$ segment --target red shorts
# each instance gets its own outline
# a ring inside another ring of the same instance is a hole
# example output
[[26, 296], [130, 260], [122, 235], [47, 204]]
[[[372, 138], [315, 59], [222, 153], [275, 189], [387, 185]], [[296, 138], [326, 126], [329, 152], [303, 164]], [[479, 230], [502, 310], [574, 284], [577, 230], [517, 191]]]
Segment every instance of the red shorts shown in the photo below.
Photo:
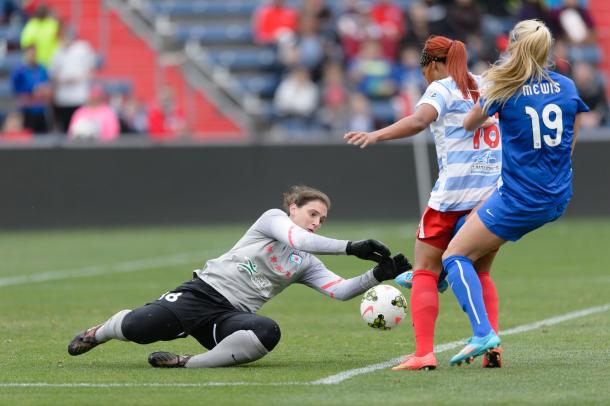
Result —
[[427, 207], [420, 221], [416, 234], [416, 238], [420, 241], [445, 251], [452, 237], [455, 226], [460, 217], [470, 213], [471, 210], [461, 211], [455, 211], [441, 212], [431, 208]]

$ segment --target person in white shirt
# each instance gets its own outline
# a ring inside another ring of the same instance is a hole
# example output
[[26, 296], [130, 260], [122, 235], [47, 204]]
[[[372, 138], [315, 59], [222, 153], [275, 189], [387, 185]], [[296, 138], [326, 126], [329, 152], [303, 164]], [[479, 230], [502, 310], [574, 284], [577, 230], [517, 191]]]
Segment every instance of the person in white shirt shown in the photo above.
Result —
[[[383, 281], [391, 279], [412, 268], [409, 262], [401, 253], [392, 258], [389, 248], [376, 240], [350, 241], [327, 238], [315, 234], [326, 219], [330, 205], [329, 197], [322, 192], [306, 186], [293, 186], [284, 195], [284, 210], [272, 209], [262, 214], [243, 236], [226, 254], [206, 262], [203, 268], [194, 272], [193, 279], [162, 295], [155, 301], [137, 309], [119, 311], [103, 324], [92, 327], [74, 337], [67, 348], [70, 355], [80, 355], [111, 339], [147, 344], [161, 340], [166, 341], [191, 335], [209, 351], [193, 356], [182, 356], [167, 352], [153, 352], [147, 360], [154, 367], [171, 367], [204, 368], [237, 365], [258, 360], [274, 348], [280, 339], [280, 328], [273, 319], [255, 314], [260, 307], [293, 283], [306, 285], [331, 298], [342, 300], [351, 299]], [[344, 279], [332, 272], [314, 254], [346, 254], [377, 262], [373, 268], [356, 277]]]
[[53, 99], [55, 108], [55, 117], [60, 131], [67, 132], [70, 121], [75, 111], [88, 101], [91, 78], [96, 67], [96, 55], [92, 48], [87, 41], [77, 38], [75, 30], [69, 26], [63, 26], [61, 33], [61, 43], [51, 60], [49, 67], [49, 71], [54, 87]]

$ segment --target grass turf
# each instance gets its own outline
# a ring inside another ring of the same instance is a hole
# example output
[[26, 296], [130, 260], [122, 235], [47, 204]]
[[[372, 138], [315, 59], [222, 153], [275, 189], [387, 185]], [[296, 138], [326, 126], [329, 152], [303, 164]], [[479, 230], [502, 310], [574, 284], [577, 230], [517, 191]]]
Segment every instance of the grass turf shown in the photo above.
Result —
[[[206, 227], [115, 229], [0, 233], [0, 289], [2, 294], [0, 393], [0, 404], [204, 404], [392, 404], [422, 403], [441, 404], [606, 404], [610, 403], [610, 312], [600, 313], [504, 338], [505, 367], [499, 370], [482, 370], [479, 361], [468, 367], [450, 368], [447, 361], [457, 349], [438, 354], [439, 368], [432, 372], [393, 372], [387, 369], [360, 375], [334, 385], [310, 385], [312, 381], [348, 370], [389, 360], [414, 349], [412, 331], [408, 323], [393, 331], [380, 332], [368, 328], [358, 315], [359, 299], [341, 303], [326, 298], [308, 288], [294, 285], [263, 307], [261, 313], [275, 319], [282, 328], [282, 339], [276, 349], [262, 360], [247, 366], [208, 370], [158, 370], [149, 367], [145, 359], [151, 351], [162, 350], [198, 354], [203, 349], [191, 338], [142, 346], [130, 343], [109, 342], [80, 357], [69, 357], [65, 346], [76, 332], [102, 321], [120, 309], [138, 307], [190, 278], [190, 271], [206, 259], [222, 253], [235, 242], [248, 225]], [[604, 253], [610, 240], [610, 219], [585, 220], [562, 220], [536, 231], [519, 242], [503, 246], [492, 271], [500, 296], [500, 329], [505, 329], [585, 308], [610, 303], [610, 278]], [[386, 223], [331, 223], [323, 228], [324, 235], [353, 239], [375, 237], [385, 242], [394, 250], [412, 254], [414, 224]], [[437, 344], [469, 336], [467, 317], [459, 310], [450, 291], [441, 296], [441, 311], [437, 325]], [[369, 265], [352, 258], [330, 256], [321, 258], [334, 272], [347, 277], [362, 273]], [[133, 384], [128, 387], [9, 387], [7, 383], [92, 384]], [[7, 279], [50, 272], [43, 281], [32, 283]], [[216, 382], [219, 386], [188, 387], [179, 385], [210, 385]], [[223, 383], [244, 383], [229, 387]]]

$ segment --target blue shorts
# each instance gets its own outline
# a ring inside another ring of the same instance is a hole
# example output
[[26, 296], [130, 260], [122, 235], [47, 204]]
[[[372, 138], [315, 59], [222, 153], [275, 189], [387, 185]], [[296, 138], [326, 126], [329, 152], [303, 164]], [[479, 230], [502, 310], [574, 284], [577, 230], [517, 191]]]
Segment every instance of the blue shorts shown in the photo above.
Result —
[[505, 195], [501, 195], [497, 189], [496, 189], [486, 202], [478, 209], [477, 213], [484, 224], [492, 233], [505, 240], [514, 241], [518, 240], [526, 234], [542, 226], [559, 218], [564, 212], [567, 207], [569, 200], [563, 202], [554, 207], [541, 209], [540, 207], [524, 209], [522, 204], [515, 205], [511, 199]]

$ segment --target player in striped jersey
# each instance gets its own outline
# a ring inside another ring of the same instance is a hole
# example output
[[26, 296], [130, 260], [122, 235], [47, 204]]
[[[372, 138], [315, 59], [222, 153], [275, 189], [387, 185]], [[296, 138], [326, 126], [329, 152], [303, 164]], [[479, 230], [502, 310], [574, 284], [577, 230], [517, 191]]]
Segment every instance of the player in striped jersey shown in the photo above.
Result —
[[[90, 328], [74, 337], [67, 348], [70, 355], [80, 355], [105, 342], [115, 339], [143, 344], [180, 338], [190, 335], [210, 351], [194, 356], [183, 356], [166, 352], [154, 352], [149, 357], [149, 363], [155, 367], [205, 368], [236, 365], [258, 360], [274, 348], [280, 339], [280, 328], [272, 319], [256, 314], [260, 307], [293, 283], [304, 284], [327, 296], [340, 300], [348, 300], [376, 285], [412, 268], [408, 261], [401, 253], [391, 259], [389, 249], [376, 240], [352, 241], [332, 239], [315, 234], [327, 217], [330, 201], [326, 194], [305, 186], [294, 186], [284, 196], [284, 211], [277, 209], [266, 210], [229, 252], [217, 258], [207, 261], [203, 269], [195, 271], [193, 279], [166, 293], [153, 302], [134, 310], [121, 310], [103, 324]], [[345, 280], [326, 268], [313, 254], [345, 254], [379, 262], [376, 266], [362, 275]]]
[[474, 334], [466, 346], [450, 360], [451, 365], [456, 365], [484, 353], [487, 349], [498, 345], [500, 340], [487, 317], [486, 303], [481, 294], [481, 287], [473, 269], [473, 262], [497, 249], [507, 241], [516, 241], [526, 234], [560, 217], [565, 210], [572, 195], [572, 176], [571, 157], [579, 126], [579, 113], [588, 111], [588, 107], [580, 98], [573, 81], [548, 69], [553, 40], [549, 29], [540, 20], [525, 20], [518, 23], [511, 32], [507, 58], [495, 64], [484, 75], [484, 97], [464, 119], [464, 127], [474, 129], [492, 115], [498, 112], [503, 133], [503, 154], [502, 183], [482, 206], [473, 214], [451, 242], [443, 256], [443, 265], [459, 305], [467, 314]]
[[[407, 356], [394, 370], [434, 369], [437, 363], [433, 350], [434, 330], [439, 307], [438, 293], [439, 275], [443, 270], [441, 258], [451, 239], [458, 220], [487, 198], [494, 191], [501, 169], [501, 150], [500, 133], [492, 118], [482, 128], [475, 131], [466, 131], [462, 125], [464, 117], [479, 98], [478, 79], [467, 71], [467, 53], [463, 43], [440, 36], [433, 36], [426, 41], [420, 60], [420, 64], [429, 86], [417, 104], [415, 113], [385, 128], [372, 132], [349, 132], [344, 137], [348, 143], [364, 147], [380, 141], [402, 138], [415, 135], [429, 127], [434, 137], [439, 169], [439, 175], [418, 228], [415, 246], [415, 269], [412, 282], [411, 312], [416, 344], [415, 353]], [[475, 264], [484, 292], [490, 315], [497, 329], [498, 299], [495, 286], [489, 274], [495, 251], [482, 258]], [[500, 366], [500, 348], [484, 360], [484, 366]]]

